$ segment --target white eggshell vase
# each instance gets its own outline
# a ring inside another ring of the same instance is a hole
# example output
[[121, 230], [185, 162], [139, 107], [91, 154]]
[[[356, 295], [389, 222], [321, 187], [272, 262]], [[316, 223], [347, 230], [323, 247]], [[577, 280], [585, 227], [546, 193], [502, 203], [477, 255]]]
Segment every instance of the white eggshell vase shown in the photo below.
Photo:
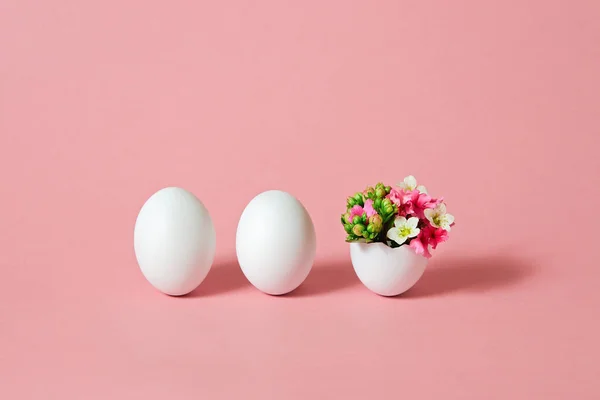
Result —
[[413, 249], [406, 245], [395, 248], [392, 248], [381, 242], [374, 243], [350, 243], [350, 251], [352, 264], [359, 279], [369, 290], [383, 296], [396, 296], [408, 290], [420, 279], [424, 272], [428, 261], [425, 257], [415, 253]]

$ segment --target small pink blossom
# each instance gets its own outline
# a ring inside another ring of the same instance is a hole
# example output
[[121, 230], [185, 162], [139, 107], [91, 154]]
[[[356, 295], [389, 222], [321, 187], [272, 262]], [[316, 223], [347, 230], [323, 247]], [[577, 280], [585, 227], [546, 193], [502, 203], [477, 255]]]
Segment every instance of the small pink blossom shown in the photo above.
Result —
[[369, 199], [365, 201], [364, 208], [365, 213], [366, 211], [366, 216], [369, 218], [377, 214], [373, 207], [373, 200]]
[[420, 230], [419, 234], [416, 238], [412, 239], [409, 245], [417, 254], [422, 255], [428, 258], [432, 257], [431, 256], [430, 249], [436, 249], [438, 244], [444, 242], [448, 240], [448, 232], [441, 228], [436, 228], [430, 225], [426, 225]]
[[432, 249], [436, 249], [438, 244], [445, 242], [448, 238], [448, 232], [444, 229], [435, 227], [428, 224], [421, 230], [419, 237], [419, 241], [420, 239], [422, 243], [427, 243]]
[[431, 258], [431, 254], [428, 247], [429, 245], [426, 238], [421, 231], [418, 236], [411, 240], [409, 245], [417, 254], [425, 256], [427, 258]]
[[427, 194], [418, 192], [417, 190], [412, 193], [411, 200], [412, 208], [415, 215], [421, 219], [425, 219], [424, 210], [430, 208], [435, 208], [435, 201]]
[[386, 197], [387, 198], [394, 204], [399, 207], [402, 203], [403, 193], [399, 190], [395, 188], [392, 188], [390, 192]]
[[352, 223], [353, 218], [356, 216], [362, 217], [364, 213], [364, 210], [362, 206], [358, 205], [354, 205], [350, 210], [349, 212], [348, 221], [350, 223]]
[[407, 203], [402, 203], [398, 208], [398, 215], [402, 216], [407, 217], [414, 214], [414, 212], [413, 207], [411, 202], [405, 202]]
[[428, 208], [434, 208], [437, 203], [428, 194], [420, 192], [419, 190], [414, 190], [410, 191], [393, 189], [388, 196], [388, 197], [392, 202], [398, 206], [400, 216], [415, 215], [421, 219], [425, 219], [424, 210]]
[[418, 196], [419, 192], [415, 190], [412, 191], [402, 190], [402, 202], [405, 203], [412, 203], [417, 196]]
[[448, 240], [448, 232], [441, 228], [436, 228], [430, 225], [422, 229], [422, 233], [424, 237], [434, 250], [437, 246], [437, 245], [444, 242]]
[[414, 214], [412, 201], [411, 200], [411, 192], [406, 192], [406, 191], [393, 188], [387, 198], [398, 207], [398, 215], [405, 217], [409, 215]]

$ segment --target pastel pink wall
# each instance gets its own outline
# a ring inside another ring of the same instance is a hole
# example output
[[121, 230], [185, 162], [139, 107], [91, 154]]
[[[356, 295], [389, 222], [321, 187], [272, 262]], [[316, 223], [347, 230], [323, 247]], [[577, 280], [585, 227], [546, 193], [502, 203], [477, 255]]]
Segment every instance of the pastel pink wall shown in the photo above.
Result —
[[[599, 257], [600, 3], [596, 1], [309, 1], [305, 2], [255, 1], [1, 1], [0, 11], [0, 398], [246, 398], [599, 399]], [[412, 173], [436, 195], [443, 195], [458, 224], [413, 292], [397, 299], [383, 299], [368, 292], [353, 276], [339, 219], [347, 195], [379, 180], [392, 184]], [[171, 184], [191, 190], [204, 202], [216, 221], [218, 261], [201, 288], [190, 297], [177, 299], [160, 295], [141, 276], [133, 254], [133, 225], [140, 206], [155, 191]], [[244, 206], [256, 193], [273, 188], [288, 190], [304, 203], [314, 219], [318, 238], [318, 260], [306, 283], [293, 297], [267, 297], [248, 286], [234, 264], [235, 228]]]

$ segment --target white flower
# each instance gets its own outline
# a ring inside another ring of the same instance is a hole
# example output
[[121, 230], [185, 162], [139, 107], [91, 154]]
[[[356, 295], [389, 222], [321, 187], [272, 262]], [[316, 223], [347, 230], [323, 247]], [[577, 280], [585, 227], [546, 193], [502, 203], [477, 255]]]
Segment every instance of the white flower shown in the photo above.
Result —
[[410, 175], [406, 177], [405, 177], [403, 181], [398, 184], [398, 186], [402, 189], [406, 191], [411, 191], [415, 190], [417, 186], [417, 182], [415, 177], [411, 175]]
[[433, 209], [425, 209], [424, 212], [426, 218], [430, 221], [431, 225], [437, 228], [441, 228], [447, 231], [451, 231], [451, 226], [454, 221], [454, 216], [446, 212], [446, 208], [445, 204], [441, 203]]
[[417, 226], [420, 220], [416, 217], [412, 217], [407, 220], [405, 217], [397, 217], [394, 222], [394, 227], [390, 228], [387, 233], [387, 237], [391, 240], [395, 241], [397, 244], [401, 245], [410, 238], [414, 238], [419, 234], [420, 230]]
[[402, 189], [406, 191], [412, 191], [417, 190], [421, 193], [427, 194], [427, 190], [425, 186], [421, 185], [417, 186], [417, 182], [415, 177], [411, 175], [405, 177], [403, 181], [398, 184], [398, 186]]

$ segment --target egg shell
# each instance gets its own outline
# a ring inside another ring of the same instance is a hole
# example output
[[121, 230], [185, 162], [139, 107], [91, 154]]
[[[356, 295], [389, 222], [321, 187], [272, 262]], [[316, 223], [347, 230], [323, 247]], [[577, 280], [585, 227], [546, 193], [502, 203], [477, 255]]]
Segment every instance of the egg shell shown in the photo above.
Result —
[[244, 210], [238, 224], [236, 236], [236, 251], [239, 264], [244, 274], [251, 284], [261, 291], [273, 295], [280, 295], [293, 291], [306, 279], [312, 267], [316, 251], [316, 236], [314, 226], [309, 214], [303, 205], [293, 196], [289, 193], [277, 190], [271, 190], [262, 193], [253, 198]]
[[163, 293], [175, 296], [187, 294], [195, 289], [206, 277], [211, 267], [214, 258], [216, 245], [216, 235], [212, 220], [204, 204], [191, 193], [183, 189], [175, 187], [169, 187], [160, 190], [151, 196], [142, 207], [136, 220], [134, 232], [134, 250], [141, 271], [150, 284]]

